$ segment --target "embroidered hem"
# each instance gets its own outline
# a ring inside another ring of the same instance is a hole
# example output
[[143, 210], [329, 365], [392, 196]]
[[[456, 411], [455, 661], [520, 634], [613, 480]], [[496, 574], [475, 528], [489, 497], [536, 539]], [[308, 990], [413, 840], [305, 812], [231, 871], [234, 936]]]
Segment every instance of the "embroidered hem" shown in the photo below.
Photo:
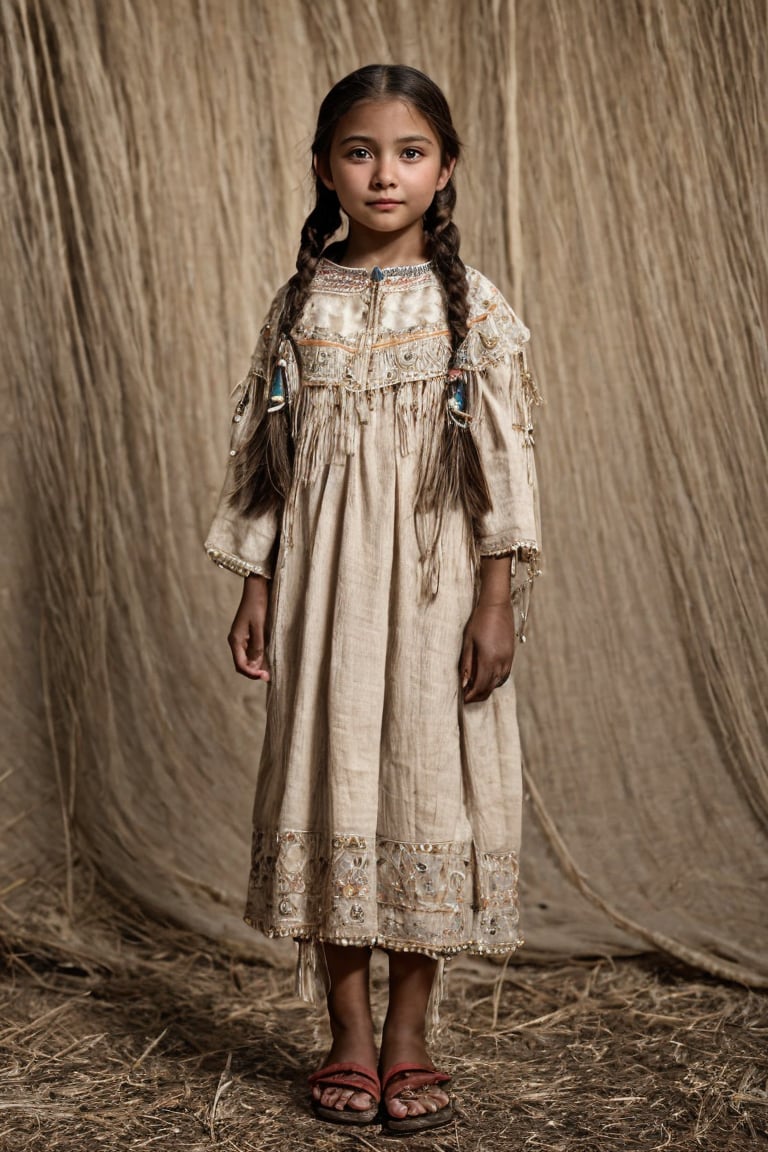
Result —
[[505, 954], [520, 945], [518, 898], [518, 859], [516, 851], [481, 852], [472, 842], [406, 843], [373, 836], [301, 831], [254, 829], [251, 872], [245, 920], [269, 936], [319, 940], [363, 946], [375, 946], [439, 956], [468, 951], [480, 954]]
[[415, 952], [437, 960], [463, 953], [482, 956], [499, 956], [510, 955], [524, 945], [525, 939], [519, 932], [514, 940], [490, 946], [478, 941], [469, 941], [459, 946], [437, 950], [429, 948], [419, 942], [406, 942], [384, 936], [336, 937], [306, 930], [296, 931], [271, 928], [245, 914], [243, 920], [247, 925], [273, 939], [293, 939], [297, 942], [306, 941], [335, 944], [341, 946], [378, 948], [389, 951], [410, 953]]

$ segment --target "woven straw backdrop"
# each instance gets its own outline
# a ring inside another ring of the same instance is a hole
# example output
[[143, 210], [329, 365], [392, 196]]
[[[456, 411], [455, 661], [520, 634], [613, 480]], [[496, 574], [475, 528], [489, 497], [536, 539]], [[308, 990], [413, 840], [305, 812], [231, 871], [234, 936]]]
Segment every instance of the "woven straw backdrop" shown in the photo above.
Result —
[[2, 888], [6, 916], [20, 920], [53, 892], [60, 933], [83, 933], [74, 881], [87, 863], [149, 907], [216, 937], [263, 947], [239, 921], [246, 879], [252, 785], [263, 723], [264, 689], [234, 676], [225, 639], [240, 584], [207, 562], [201, 546], [225, 465], [230, 389], [243, 374], [268, 298], [290, 273], [308, 198], [308, 149], [318, 102], [335, 79], [364, 62], [401, 60], [426, 70], [445, 88], [466, 147], [458, 188], [464, 257], [496, 281], [532, 330], [531, 364], [546, 402], [536, 427], [546, 556], [516, 673], [528, 788], [522, 868], [526, 955], [618, 953], [661, 948], [721, 976], [768, 985], [766, 707], [768, 672], [766, 469], [766, 4], [758, 0], [222, 0], [3, 0], [0, 4], [0, 303], [0, 358], [4, 419], [2, 598], [3, 699]]

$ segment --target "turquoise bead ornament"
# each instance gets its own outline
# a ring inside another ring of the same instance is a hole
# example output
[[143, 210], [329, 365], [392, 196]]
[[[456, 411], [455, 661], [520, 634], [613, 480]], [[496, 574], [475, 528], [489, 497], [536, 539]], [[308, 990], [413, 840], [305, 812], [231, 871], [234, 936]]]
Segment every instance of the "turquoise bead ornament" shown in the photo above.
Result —
[[287, 366], [285, 359], [279, 358], [276, 363], [273, 372], [269, 396], [268, 413], [280, 411], [285, 405], [286, 401], [286, 383], [285, 370]]
[[461, 369], [450, 369], [448, 373], [448, 386], [447, 407], [448, 415], [453, 423], [461, 427], [466, 427], [472, 419], [467, 410], [467, 392], [466, 379], [464, 373]]
[[374, 266], [374, 267], [371, 273], [371, 280], [376, 283], [378, 283], [384, 280], [384, 273], [379, 266]]

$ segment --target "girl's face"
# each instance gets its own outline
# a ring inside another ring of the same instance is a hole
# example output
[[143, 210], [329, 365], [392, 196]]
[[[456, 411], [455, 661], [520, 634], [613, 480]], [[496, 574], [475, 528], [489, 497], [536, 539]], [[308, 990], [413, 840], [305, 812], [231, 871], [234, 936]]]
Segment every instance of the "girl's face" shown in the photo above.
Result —
[[421, 240], [423, 233], [422, 218], [437, 191], [445, 187], [453, 171], [455, 160], [443, 162], [441, 144], [429, 121], [414, 106], [401, 99], [389, 98], [360, 102], [341, 118], [336, 128], [328, 156], [316, 159], [316, 171], [325, 185], [336, 192], [342, 208], [349, 217], [351, 232], [405, 236], [412, 231]]

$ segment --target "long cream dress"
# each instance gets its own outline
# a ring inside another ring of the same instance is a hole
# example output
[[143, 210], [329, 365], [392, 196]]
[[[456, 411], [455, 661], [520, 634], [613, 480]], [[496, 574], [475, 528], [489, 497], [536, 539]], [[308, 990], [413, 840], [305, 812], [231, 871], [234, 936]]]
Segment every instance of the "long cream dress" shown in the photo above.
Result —
[[[472, 427], [494, 504], [473, 547], [459, 508], [445, 508], [441, 517], [414, 516], [415, 495], [423, 460], [442, 435], [450, 341], [439, 281], [430, 264], [384, 269], [381, 279], [323, 258], [319, 264], [307, 304], [290, 342], [275, 335], [283, 292], [278, 293], [239, 392], [224, 488], [205, 546], [215, 563], [238, 574], [260, 573], [272, 579], [267, 726], [256, 789], [252, 864], [245, 920], [268, 935], [410, 950], [441, 957], [460, 951], [506, 954], [519, 946], [517, 881], [521, 806], [521, 760], [513, 678], [483, 702], [463, 706], [459, 670], [462, 636], [476, 595], [476, 556], [512, 554], [515, 618], [521, 627], [541, 549], [530, 408], [541, 400], [525, 365], [524, 345], [530, 334], [489, 280], [469, 269], [471, 330], [459, 353], [470, 383]], [[281, 512], [244, 517], [228, 505], [238, 455], [249, 433], [249, 389], [267, 388], [276, 356], [284, 357], [295, 446], [292, 487]]]

